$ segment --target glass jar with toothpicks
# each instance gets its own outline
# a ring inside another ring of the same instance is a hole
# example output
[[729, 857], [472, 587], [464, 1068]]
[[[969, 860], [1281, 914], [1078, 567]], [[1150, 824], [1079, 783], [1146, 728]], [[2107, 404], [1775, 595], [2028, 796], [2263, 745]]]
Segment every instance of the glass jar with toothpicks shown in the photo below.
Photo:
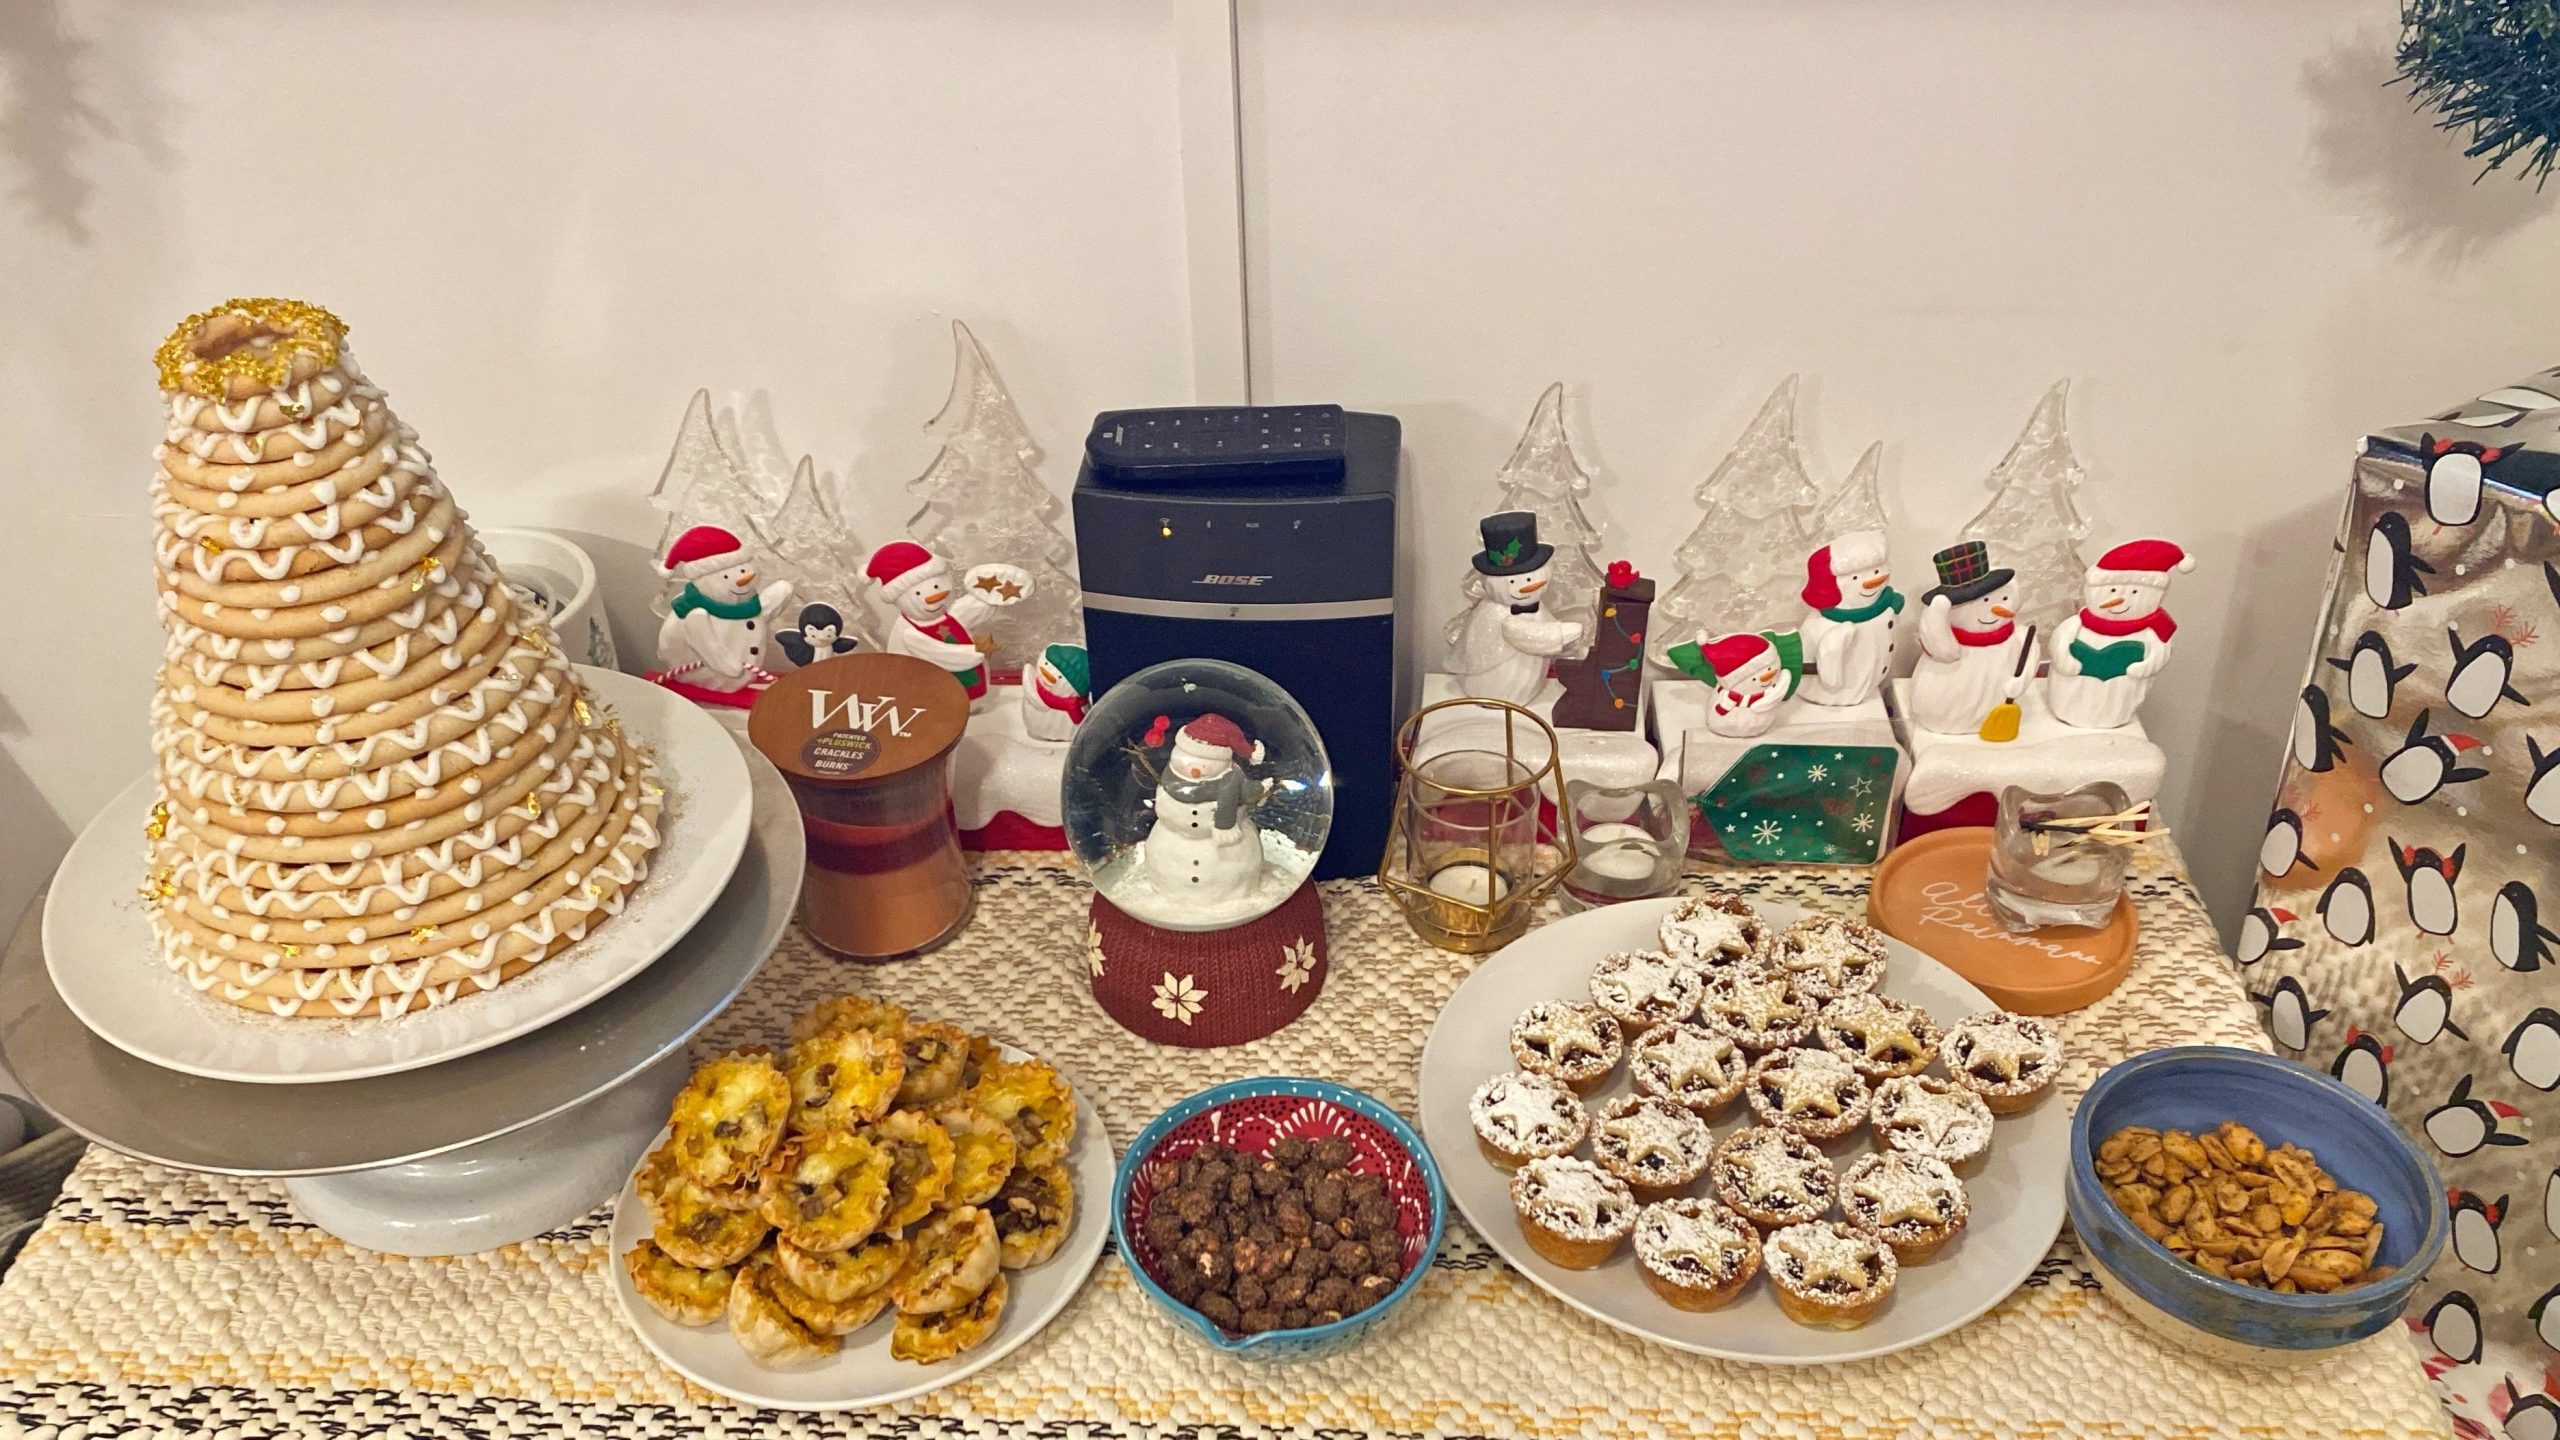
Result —
[[1986, 894], [1991, 912], [2007, 930], [2021, 934], [2047, 926], [2099, 926], [2105, 924], [2119, 903], [2135, 848], [2167, 830], [2150, 828], [2151, 802], [2130, 803], [2123, 787], [2104, 780], [2052, 795], [2010, 785], [2003, 791], [1991, 849]]

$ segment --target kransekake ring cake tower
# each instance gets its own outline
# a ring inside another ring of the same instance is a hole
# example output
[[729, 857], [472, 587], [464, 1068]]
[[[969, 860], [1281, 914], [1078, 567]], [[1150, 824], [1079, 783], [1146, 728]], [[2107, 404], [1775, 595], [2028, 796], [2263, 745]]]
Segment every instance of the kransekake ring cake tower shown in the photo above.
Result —
[[163, 959], [201, 993], [265, 1015], [329, 1019], [394, 1018], [492, 989], [585, 937], [622, 910], [658, 842], [663, 792], [648, 751], [586, 694], [550, 630], [502, 581], [424, 452], [344, 348], [345, 325], [317, 305], [245, 298], [187, 318], [157, 351], [169, 423], [152, 484], [158, 606], [168, 637], [152, 713], [160, 795], [147, 828], [149, 868], [142, 885]]

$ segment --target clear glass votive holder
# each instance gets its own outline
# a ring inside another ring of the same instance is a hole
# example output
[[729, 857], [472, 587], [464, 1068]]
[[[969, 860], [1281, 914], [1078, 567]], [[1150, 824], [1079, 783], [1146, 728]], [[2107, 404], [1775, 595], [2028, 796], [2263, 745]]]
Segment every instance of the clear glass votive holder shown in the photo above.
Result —
[[1994, 833], [1986, 887], [1989, 908], [2005, 929], [2020, 934], [2048, 926], [2097, 927], [2107, 924], [2121, 898], [2136, 844], [2092, 836], [2084, 830], [2050, 823], [2122, 814], [2131, 806], [2123, 787], [2103, 781], [2055, 794], [2033, 792], [2014, 785], [2003, 789]]
[[1675, 783], [1663, 779], [1636, 786], [1604, 786], [1568, 778], [1566, 790], [1579, 831], [1576, 863], [1561, 882], [1559, 906], [1568, 913], [1625, 901], [1659, 897], [1677, 890], [1689, 840], [1690, 808]]

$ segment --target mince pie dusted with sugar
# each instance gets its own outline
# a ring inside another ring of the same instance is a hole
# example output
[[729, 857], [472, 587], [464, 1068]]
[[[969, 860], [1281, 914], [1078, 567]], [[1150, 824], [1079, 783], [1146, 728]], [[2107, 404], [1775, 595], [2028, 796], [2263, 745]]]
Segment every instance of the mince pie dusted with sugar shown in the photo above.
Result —
[[1589, 1131], [1589, 1116], [1580, 1099], [1566, 1083], [1549, 1076], [1524, 1071], [1495, 1076], [1477, 1089], [1470, 1101], [1470, 1115], [1481, 1149], [1493, 1163], [1508, 1170], [1535, 1159], [1568, 1153], [1578, 1146]]
[[1898, 1262], [1890, 1247], [1873, 1235], [1837, 1221], [1816, 1221], [1781, 1228], [1763, 1242], [1764, 1262], [1781, 1308], [1796, 1323], [1833, 1328], [1855, 1328], [1872, 1318], [1890, 1296], [1897, 1280]]
[[1509, 1036], [1513, 1057], [1523, 1070], [1554, 1077], [1586, 1095], [1606, 1081], [1624, 1051], [1623, 1030], [1617, 1021], [1594, 1005], [1551, 1000], [1532, 1007], [1517, 1019]]
[[1827, 1002], [1817, 1015], [1815, 1032], [1824, 1047], [1843, 1058], [1871, 1081], [1924, 1072], [1935, 1056], [1941, 1031], [1920, 1007], [1869, 992], [1855, 992]]
[[1876, 1086], [1869, 1110], [1878, 1149], [1939, 1159], [1961, 1174], [1974, 1168], [1990, 1148], [1994, 1123], [1992, 1112], [1978, 1095], [1951, 1082], [1930, 1076], [1912, 1076], [1887, 1079]]
[[1760, 1267], [1762, 1247], [1758, 1231], [1748, 1218], [1717, 1201], [1704, 1198], [1678, 1198], [1643, 1207], [1637, 1217], [1632, 1236], [1641, 1274], [1648, 1287], [1676, 1309], [1698, 1313], [1722, 1307], [1741, 1294]]
[[1708, 895], [1688, 897], [1678, 901], [1659, 927], [1662, 948], [1673, 956], [1709, 972], [1757, 961], [1771, 935], [1768, 927], [1749, 902], [1733, 897]]
[[2045, 1021], [2000, 1011], [1972, 1015], [1950, 1027], [1940, 1043], [1939, 1055], [1953, 1081], [1978, 1095], [1994, 1114], [2016, 1113], [2032, 1106], [2060, 1075], [2062, 1054], [2057, 1032]]
[[1902, 1264], [1918, 1264], [1931, 1258], [1957, 1237], [1966, 1223], [1969, 1207], [1963, 1184], [1945, 1163], [1930, 1157], [1888, 1151], [1870, 1155], [1853, 1164], [1840, 1178], [1841, 1208], [1849, 1223], [1886, 1241]]
[[1867, 1120], [1871, 1096], [1868, 1084], [1847, 1061], [1827, 1050], [1791, 1049], [1766, 1054], [1753, 1064], [1744, 1085], [1750, 1108], [1763, 1124], [1784, 1129], [1818, 1142], [1841, 1139]]
[[1603, 1263], [1633, 1228], [1639, 1206], [1627, 1185], [1590, 1162], [1568, 1155], [1532, 1161], [1516, 1172], [1512, 1184], [1512, 1197], [1524, 1236], [1540, 1255], [1566, 1269], [1589, 1269]]
[[1656, 1097], [1631, 1095], [1617, 1098], [1600, 1108], [1592, 1127], [1593, 1154], [1602, 1168], [1628, 1185], [1642, 1202], [1666, 1199], [1686, 1189], [1707, 1168], [1714, 1146], [1714, 1134], [1705, 1122], [1678, 1104]]
[[1631, 1036], [1655, 1025], [1678, 1022], [1693, 1014], [1705, 987], [1701, 972], [1660, 951], [1627, 951], [1613, 953], [1601, 959], [1589, 978], [1589, 990], [1595, 1002]]
[[1873, 990], [1884, 980], [1889, 952], [1882, 934], [1866, 924], [1836, 916], [1814, 915], [1795, 922], [1777, 935], [1767, 949], [1767, 964], [1789, 977], [1801, 993], [1819, 1003], [1847, 994]]
[[1658, 1026], [1638, 1038], [1628, 1051], [1629, 1068], [1637, 1093], [1665, 1098], [1709, 1120], [1740, 1096], [1751, 1059], [1729, 1035], [1692, 1023]]
[[1712, 975], [1699, 1009], [1700, 1022], [1733, 1038], [1742, 1049], [1757, 1054], [1795, 1045], [1810, 1033], [1814, 1020], [1813, 1007], [1802, 999], [1784, 976], [1773, 971], [1739, 968]]
[[1759, 1225], [1771, 1228], [1817, 1219], [1829, 1212], [1837, 1193], [1836, 1176], [1828, 1159], [1808, 1139], [1773, 1127], [1747, 1127], [1725, 1138], [1711, 1157], [1709, 1172], [1718, 1199]]

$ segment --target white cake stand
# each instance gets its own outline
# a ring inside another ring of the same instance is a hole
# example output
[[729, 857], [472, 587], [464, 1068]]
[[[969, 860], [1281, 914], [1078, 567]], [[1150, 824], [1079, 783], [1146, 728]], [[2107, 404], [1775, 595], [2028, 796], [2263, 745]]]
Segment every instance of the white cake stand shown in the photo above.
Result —
[[355, 1246], [405, 1255], [467, 1254], [530, 1238], [571, 1223], [615, 1192], [659, 1126], [685, 1071], [685, 1043], [740, 992], [789, 925], [800, 887], [805, 850], [797, 809], [780, 774], [759, 756], [748, 756], [754, 815], [745, 848], [726, 887], [690, 931], [634, 980], [534, 1032], [424, 1068], [331, 1083], [279, 1086], [210, 1079], [150, 1065], [93, 1034], [66, 1006], [47, 972], [40, 935], [43, 898], [30, 906], [0, 960], [0, 1056], [38, 1102], [88, 1139], [143, 1160], [206, 1173], [282, 1179], [306, 1219]]

